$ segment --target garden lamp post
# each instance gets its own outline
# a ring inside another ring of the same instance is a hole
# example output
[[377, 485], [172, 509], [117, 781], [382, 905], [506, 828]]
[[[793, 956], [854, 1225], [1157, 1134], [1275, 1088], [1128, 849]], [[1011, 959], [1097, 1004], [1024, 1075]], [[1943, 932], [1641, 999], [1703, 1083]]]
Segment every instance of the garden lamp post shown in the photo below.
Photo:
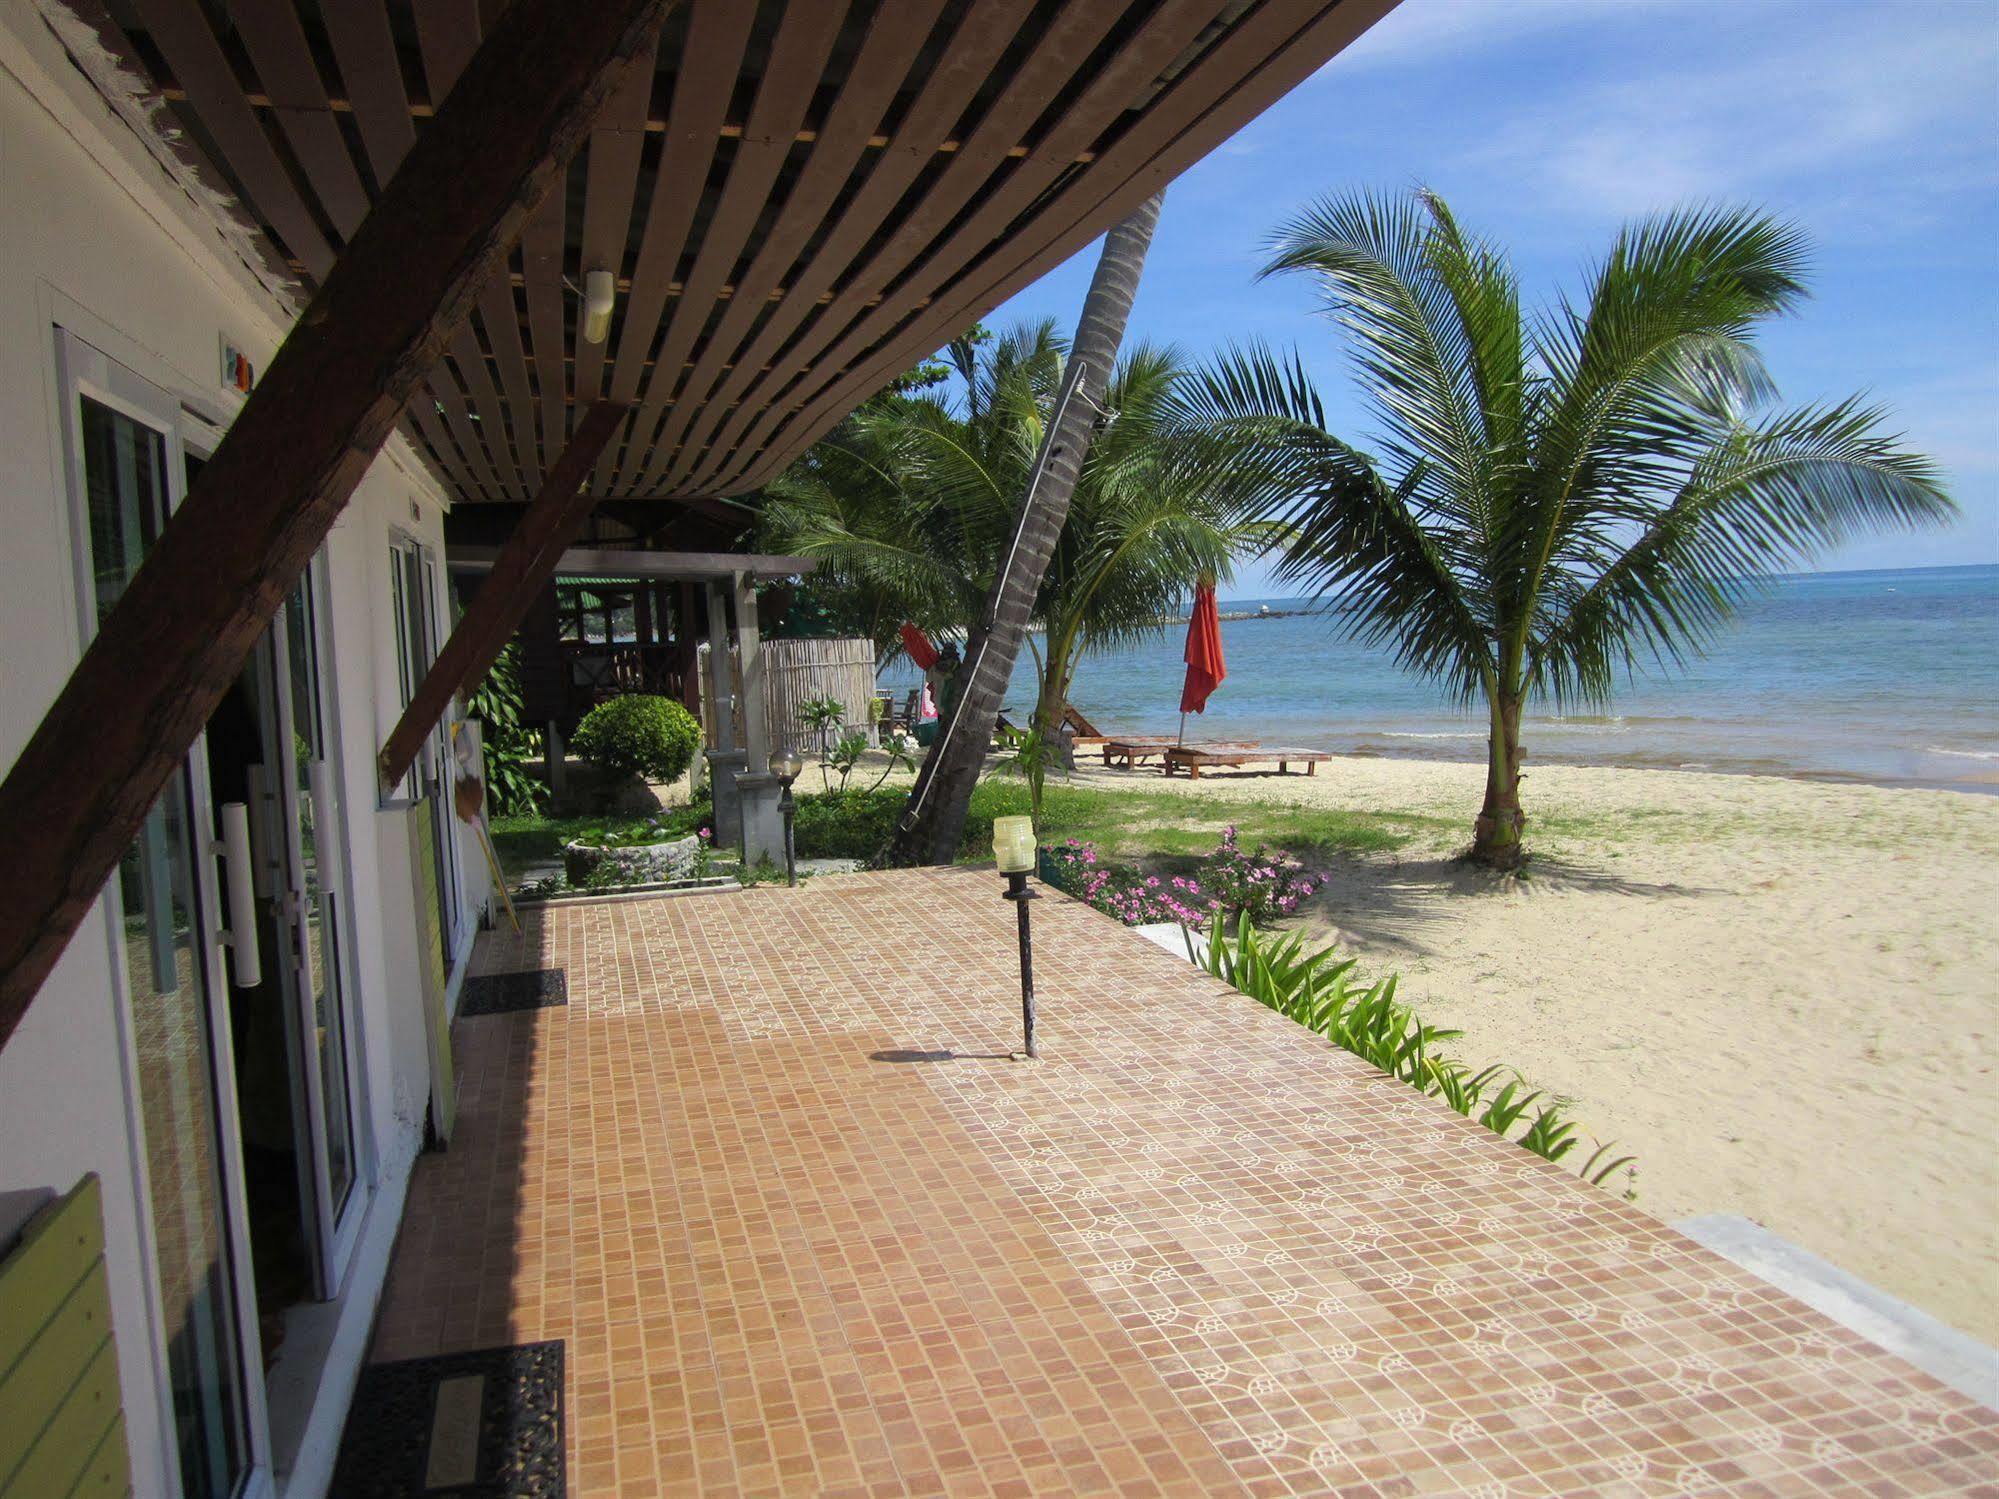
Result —
[[793, 784], [802, 769], [803, 759], [795, 750], [787, 749], [771, 758], [770, 765], [771, 771], [779, 780], [781, 789], [779, 811], [783, 822], [785, 862], [788, 887], [796, 887], [796, 872], [794, 822], [796, 806], [792, 791]]
[[1034, 999], [1032, 973], [1030, 903], [1036, 897], [1026, 881], [1036, 862], [1035, 830], [1029, 816], [996, 817], [993, 827], [993, 843], [997, 869], [1007, 877], [1008, 887], [1003, 897], [1016, 904], [1021, 983], [1024, 1048], [1012, 1054], [1012, 1059], [1036, 1059]]

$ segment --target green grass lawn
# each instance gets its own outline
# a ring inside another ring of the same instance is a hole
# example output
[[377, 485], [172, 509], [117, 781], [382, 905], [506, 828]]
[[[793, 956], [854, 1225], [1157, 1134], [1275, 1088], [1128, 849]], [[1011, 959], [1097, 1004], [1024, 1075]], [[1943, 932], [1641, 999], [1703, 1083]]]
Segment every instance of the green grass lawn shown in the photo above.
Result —
[[[1304, 860], [1397, 850], [1421, 835], [1458, 828], [1458, 820], [1412, 813], [1308, 808], [1273, 799], [1217, 794], [1197, 798], [1165, 792], [1077, 787], [1056, 782], [1047, 786], [1040, 832], [1044, 843], [1079, 838], [1122, 860], [1188, 861], [1213, 851], [1224, 828], [1233, 822], [1244, 845], [1268, 844], [1274, 851]], [[605, 815], [558, 818], [524, 815], [495, 817], [492, 834], [504, 868], [516, 878], [531, 865], [558, 862], [564, 841], [631, 842], [681, 836], [711, 819], [706, 803], [659, 814], [658, 819]], [[876, 789], [799, 795], [795, 838], [801, 857], [870, 859], [886, 842], [905, 801], [906, 786]], [[975, 788], [960, 852], [961, 861], [976, 862], [990, 858], [990, 828], [993, 817], [1027, 813], [1030, 799], [1023, 781], [995, 775]]]

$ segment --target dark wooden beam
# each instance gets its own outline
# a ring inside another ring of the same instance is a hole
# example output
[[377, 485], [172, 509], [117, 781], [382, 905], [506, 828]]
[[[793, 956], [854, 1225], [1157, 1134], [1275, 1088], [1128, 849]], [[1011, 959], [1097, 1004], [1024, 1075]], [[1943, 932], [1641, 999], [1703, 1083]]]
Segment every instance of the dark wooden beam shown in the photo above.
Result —
[[527, 507], [478, 590], [384, 744], [379, 763], [382, 785], [391, 789], [403, 779], [423, 743], [457, 693], [475, 685], [490, 668], [534, 600], [553, 575], [563, 551], [575, 540], [595, 503], [594, 493], [584, 491], [584, 482], [629, 409], [625, 402], [595, 402], [578, 427], [535, 500]]
[[653, 45], [672, 0], [634, 0], [578, 7], [561, 0], [519, 0], [507, 9], [289, 335], [223, 441], [0, 786], [0, 825], [9, 831], [9, 856], [0, 862], [0, 1046], [9, 1037], [174, 770], [180, 764], [430, 369], [594, 120], [604, 100], [608, 65]]

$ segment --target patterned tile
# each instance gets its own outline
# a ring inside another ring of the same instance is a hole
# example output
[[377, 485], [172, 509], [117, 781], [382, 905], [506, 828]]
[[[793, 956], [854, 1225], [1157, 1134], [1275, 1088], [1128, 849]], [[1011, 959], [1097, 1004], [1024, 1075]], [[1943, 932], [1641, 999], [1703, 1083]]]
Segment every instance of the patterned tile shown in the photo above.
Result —
[[398, 1359], [535, 1339], [565, 1340], [570, 1484], [577, 1493], [1590, 1495], [1999, 1493], [1999, 1418], [1617, 1200], [1424, 1099], [1070, 900], [1035, 904], [1040, 1063], [1006, 1062], [1019, 1022], [1013, 913], [989, 870], [863, 875], [723, 896], [544, 908], [519, 935], [483, 937], [475, 972], [563, 971], [571, 1003], [461, 1026], [461, 1129], [449, 1152], [419, 1161], [373, 1356]]

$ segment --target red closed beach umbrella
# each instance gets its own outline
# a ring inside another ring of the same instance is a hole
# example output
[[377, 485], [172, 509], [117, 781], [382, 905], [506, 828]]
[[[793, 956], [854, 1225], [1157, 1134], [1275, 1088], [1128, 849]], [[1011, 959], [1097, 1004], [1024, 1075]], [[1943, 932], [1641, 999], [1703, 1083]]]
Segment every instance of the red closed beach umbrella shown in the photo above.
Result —
[[927, 671], [936, 664], [939, 658], [938, 653], [923, 632], [911, 623], [905, 622], [900, 628], [900, 637], [907, 653], [917, 668], [922, 671]]
[[1212, 579], [1204, 579], [1198, 583], [1184, 653], [1186, 671], [1180, 705], [1181, 719], [1181, 739], [1184, 743], [1184, 719], [1187, 712], [1203, 713], [1208, 698], [1227, 676], [1219, 628], [1218, 613]]

